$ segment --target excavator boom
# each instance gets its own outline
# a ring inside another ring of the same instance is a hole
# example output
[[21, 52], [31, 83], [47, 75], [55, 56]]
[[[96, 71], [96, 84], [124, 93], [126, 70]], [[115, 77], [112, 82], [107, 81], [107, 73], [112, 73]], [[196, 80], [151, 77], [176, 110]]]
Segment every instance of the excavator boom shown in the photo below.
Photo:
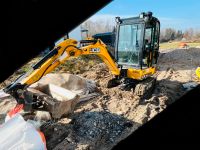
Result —
[[[37, 67], [30, 75], [21, 82], [21, 84], [31, 85], [32, 84], [39, 80], [41, 77], [51, 72], [57, 67], [61, 64], [65, 63], [68, 59], [82, 55], [95, 55], [99, 56], [102, 60], [108, 67], [113, 75], [118, 75], [120, 74], [120, 70], [118, 69], [117, 65], [114, 61], [109, 54], [105, 44], [100, 40], [86, 40], [89, 42], [94, 42], [94, 43], [78, 48], [77, 45], [78, 42], [75, 40], [71, 39], [67, 39], [57, 45], [50, 54], [49, 53], [47, 56], [48, 59], [44, 63], [38, 66], [36, 65]], [[49, 55], [50, 55], [50, 57], [52, 52], [53, 54], [52, 53], [53, 56], [52, 57], [48, 58]]]
[[118, 76], [120, 75], [120, 71], [117, 65], [113, 59], [112, 58], [107, 49], [105, 44], [100, 40], [84, 40], [79, 44], [83, 44], [88, 43], [84, 46], [78, 47], [78, 43], [76, 40], [72, 39], [65, 39], [65, 40], [61, 42], [57, 45], [45, 56], [36, 64], [32, 67], [32, 69], [25, 74], [21, 76], [13, 83], [8, 86], [4, 89], [3, 89], [5, 93], [8, 93], [14, 97], [15, 97], [18, 102], [22, 100], [20, 94], [28, 87], [34, 83], [40, 80], [42, 77], [51, 72], [60, 65], [64, 63], [71, 58], [73, 58], [77, 57], [81, 55], [95, 55], [99, 56], [102, 60], [108, 67], [113, 75]]

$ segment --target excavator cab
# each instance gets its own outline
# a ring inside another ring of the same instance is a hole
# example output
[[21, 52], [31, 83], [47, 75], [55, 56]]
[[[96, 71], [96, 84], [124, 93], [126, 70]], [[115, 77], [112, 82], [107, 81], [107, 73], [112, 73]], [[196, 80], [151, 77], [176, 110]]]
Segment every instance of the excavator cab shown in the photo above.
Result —
[[152, 12], [147, 12], [149, 13], [142, 13], [137, 17], [122, 19], [120, 17], [116, 17], [117, 26], [117, 30], [115, 48], [115, 57], [117, 61], [118, 65], [120, 65], [122, 69], [122, 70], [131, 68], [142, 69], [148, 68], [150, 67], [154, 67], [157, 62], [159, 47], [159, 45], [160, 23], [158, 19], [152, 16]]
[[134, 89], [136, 95], [144, 95], [151, 92], [155, 84], [156, 80], [153, 76], [155, 74], [157, 61], [159, 54], [159, 45], [160, 27], [160, 23], [158, 19], [153, 16], [152, 12], [148, 12], [146, 13], [142, 12], [138, 17], [134, 17], [122, 19], [120, 17], [116, 17], [116, 24], [117, 22], [116, 28], [115, 51], [115, 59], [120, 69], [120, 75], [116, 77], [108, 83], [108, 87], [111, 87], [120, 84], [122, 89], [129, 90]]

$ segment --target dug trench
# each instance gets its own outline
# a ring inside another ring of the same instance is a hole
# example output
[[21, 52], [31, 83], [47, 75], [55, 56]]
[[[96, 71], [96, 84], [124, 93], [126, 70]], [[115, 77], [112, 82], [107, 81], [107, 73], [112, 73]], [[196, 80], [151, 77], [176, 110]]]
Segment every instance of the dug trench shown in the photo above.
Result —
[[[199, 65], [200, 49], [194, 48], [189, 49], [177, 49], [161, 51], [160, 57], [158, 63], [158, 70], [156, 86], [151, 97], [147, 99], [141, 99], [130, 91], [123, 91], [116, 87], [109, 89], [105, 87], [107, 83], [112, 77], [107, 67], [102, 63], [95, 64], [84, 72], [77, 74], [85, 78], [95, 81], [103, 95], [97, 97], [90, 100], [78, 104], [75, 108], [73, 113], [56, 120], [52, 120], [46, 123], [41, 128], [45, 135], [47, 142], [47, 149], [59, 150], [64, 149], [64, 150], [75, 149], [81, 150], [92, 149], [110, 149], [120, 141], [128, 136], [163, 110], [187, 92], [182, 85], [191, 81], [200, 82], [196, 80], [194, 70]], [[0, 113], [5, 115], [6, 111], [3, 108], [13, 107], [14, 100], [7, 100], [0, 103], [0, 109], [5, 111]]]

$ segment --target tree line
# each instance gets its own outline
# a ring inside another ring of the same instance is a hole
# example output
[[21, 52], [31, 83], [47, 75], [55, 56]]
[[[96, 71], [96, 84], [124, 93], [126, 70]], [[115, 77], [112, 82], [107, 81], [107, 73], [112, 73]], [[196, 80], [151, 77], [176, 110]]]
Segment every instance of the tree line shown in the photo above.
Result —
[[183, 31], [182, 30], [178, 30], [173, 28], [165, 28], [167, 29], [162, 29], [160, 33], [160, 42], [167, 42], [177, 40], [177, 41], [184, 40], [199, 40], [200, 38], [200, 31], [197, 29], [189, 28]]
[[[161, 29], [160, 34], [160, 42], [163, 42], [176, 41], [174, 40], [179, 41], [184, 40], [188, 41], [193, 40], [200, 40], [200, 30], [198, 29], [190, 28], [183, 30], [185, 31], [181, 30], [172, 28], [164, 28], [166, 29]], [[108, 19], [109, 20], [101, 20], [95, 21], [89, 20], [85, 22], [81, 25], [82, 27], [83, 28], [88, 30], [89, 37], [90, 36], [91, 36], [98, 33], [111, 32], [115, 31], [115, 23], [114, 23]]]

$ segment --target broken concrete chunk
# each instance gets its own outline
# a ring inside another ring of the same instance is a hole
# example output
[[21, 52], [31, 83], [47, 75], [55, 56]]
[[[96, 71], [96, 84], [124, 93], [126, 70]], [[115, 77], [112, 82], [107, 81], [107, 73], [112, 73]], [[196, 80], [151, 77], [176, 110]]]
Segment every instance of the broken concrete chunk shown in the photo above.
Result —
[[66, 89], [59, 87], [58, 86], [49, 84], [41, 87], [40, 91], [32, 88], [29, 88], [27, 89], [28, 91], [33, 93], [40, 97], [41, 100], [44, 101], [44, 106], [45, 110], [50, 112], [52, 116], [52, 118], [60, 118], [62, 115], [67, 114], [65, 115], [72, 113], [77, 103], [78, 103], [79, 97], [78, 95]]
[[[36, 89], [40, 91], [44, 89], [44, 87], [45, 86], [46, 86], [49, 84], [58, 86], [68, 90], [80, 96], [80, 101], [86, 101], [91, 99], [100, 95], [100, 91], [97, 89], [96, 84], [94, 81], [86, 79], [82, 77], [76, 75], [65, 73], [59, 74], [55, 74], [51, 73], [44, 76], [37, 82], [31, 85], [30, 87]], [[59, 97], [58, 95], [55, 97]], [[47, 91], [48, 92], [43, 92], [45, 93], [49, 92]], [[45, 89], [49, 89], [47, 88], [45, 88]]]
[[37, 82], [31, 85], [30, 87], [32, 87], [36, 89], [40, 90], [41, 87], [48, 84], [52, 84], [66, 89], [71, 91], [77, 94], [86, 95], [84, 94], [90, 93], [94, 93], [92, 92], [96, 91], [96, 86], [95, 82], [76, 75], [64, 73], [60, 74], [55, 74], [51, 73], [49, 74], [48, 74], [43, 77]]
[[72, 113], [77, 103], [81, 101], [85, 101], [95, 97], [99, 95], [98, 91], [97, 90], [95, 82], [76, 75], [68, 74], [67, 73], [57, 74], [50, 73], [45, 76], [44, 76], [37, 82], [28, 87], [39, 91], [35, 93], [40, 94], [45, 102], [45, 108], [49, 111], [50, 111], [53, 118], [59, 118], [64, 114], [68, 114]]
[[46, 86], [46, 89], [44, 89], [45, 94], [50, 95], [55, 101], [53, 102], [54, 104], [52, 108], [51, 109], [52, 117], [55, 118], [59, 118], [64, 114], [68, 114], [72, 113], [75, 107], [79, 100], [79, 96], [76, 94], [68, 90], [61, 87], [59, 87], [55, 85], [50, 84]]
[[36, 120], [41, 121], [47, 121], [51, 120], [51, 116], [49, 112], [43, 111], [37, 111], [35, 117]]
[[47, 88], [43, 90], [45, 91], [41, 90], [42, 91], [47, 94], [51, 96], [59, 101], [71, 100], [76, 98], [77, 96], [78, 95], [68, 90], [58, 86], [51, 84], [49, 84], [45, 87]]

